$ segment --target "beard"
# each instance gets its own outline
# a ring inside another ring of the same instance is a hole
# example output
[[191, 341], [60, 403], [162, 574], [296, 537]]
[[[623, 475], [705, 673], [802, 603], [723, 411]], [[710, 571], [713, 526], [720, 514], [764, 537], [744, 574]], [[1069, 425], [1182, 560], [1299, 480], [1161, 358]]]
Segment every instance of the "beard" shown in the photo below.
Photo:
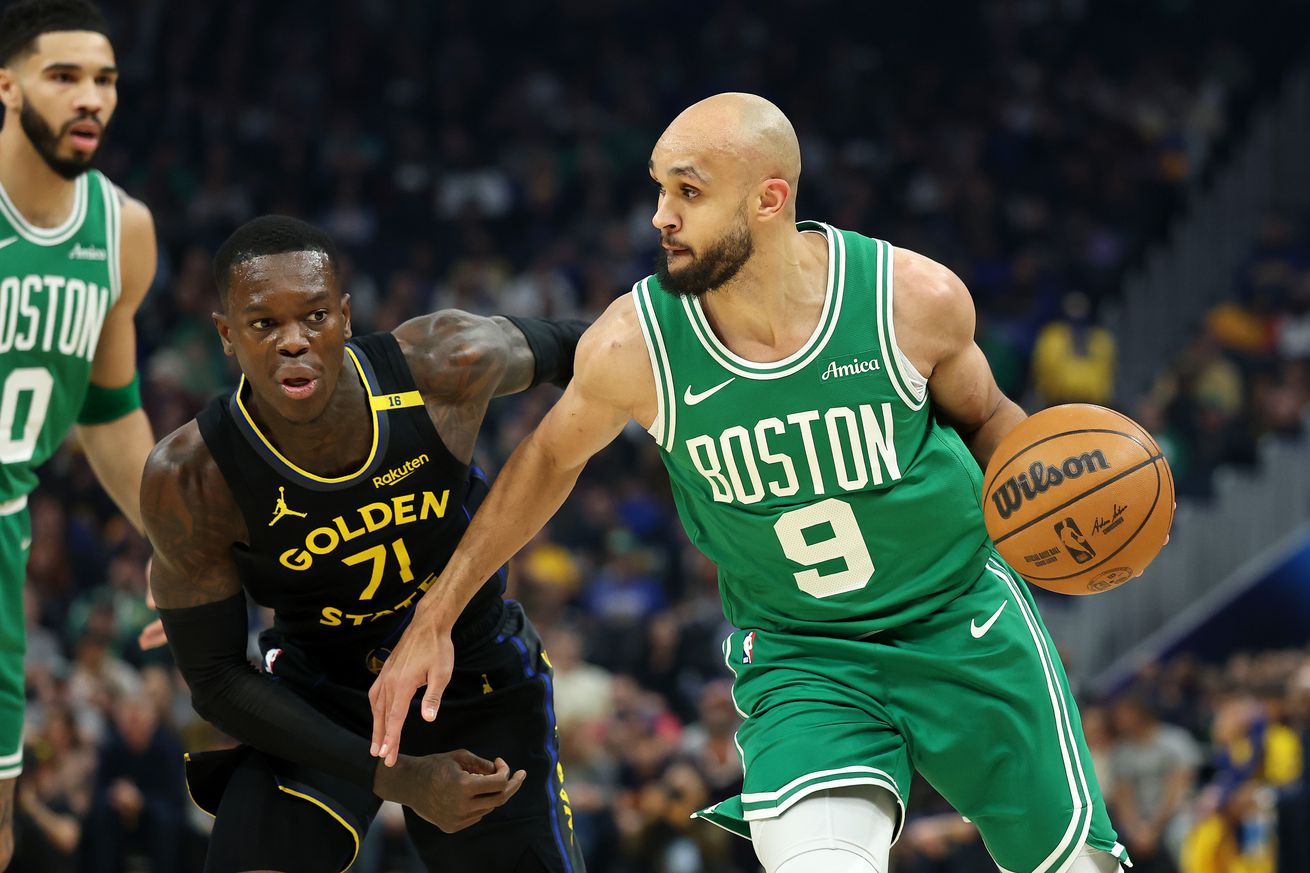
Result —
[[22, 129], [32, 143], [37, 152], [51, 170], [66, 180], [74, 180], [88, 169], [95, 154], [94, 152], [83, 156], [63, 157], [58, 154], [59, 141], [71, 125], [94, 117], [89, 115], [82, 115], [67, 122], [57, 134], [42, 116], [25, 101], [20, 111], [19, 120]]
[[747, 223], [743, 220], [717, 240], [705, 247], [703, 253], [692, 255], [689, 264], [671, 272], [669, 267], [668, 252], [661, 247], [656, 257], [656, 276], [661, 286], [666, 292], [681, 297], [700, 297], [725, 285], [737, 275], [753, 254], [753, 240]]

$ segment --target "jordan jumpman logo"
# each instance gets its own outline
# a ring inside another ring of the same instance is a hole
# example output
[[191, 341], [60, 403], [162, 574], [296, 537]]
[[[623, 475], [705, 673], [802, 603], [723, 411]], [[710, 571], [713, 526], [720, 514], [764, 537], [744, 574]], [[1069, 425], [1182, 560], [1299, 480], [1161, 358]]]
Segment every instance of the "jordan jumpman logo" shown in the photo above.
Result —
[[289, 515], [303, 518], [308, 517], [306, 513], [301, 512], [290, 509], [285, 500], [285, 490], [283, 486], [279, 486], [279, 497], [276, 503], [274, 514], [272, 519], [269, 523], [270, 527], [285, 516]]

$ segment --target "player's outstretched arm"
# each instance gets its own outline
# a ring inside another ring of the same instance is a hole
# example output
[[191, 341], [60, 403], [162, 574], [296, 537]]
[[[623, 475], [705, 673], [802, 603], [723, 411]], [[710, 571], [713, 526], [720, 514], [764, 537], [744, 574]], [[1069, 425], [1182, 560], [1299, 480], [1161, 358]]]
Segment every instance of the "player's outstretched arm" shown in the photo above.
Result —
[[952, 271], [930, 259], [907, 250], [897, 249], [895, 255], [896, 290], [893, 314], [899, 346], [919, 371], [927, 376], [929, 398], [945, 420], [956, 428], [980, 466], [985, 468], [996, 446], [1027, 414], [998, 388], [985, 356], [974, 340], [975, 310], [969, 290]]
[[102, 486], [137, 530], [143, 531], [139, 499], [142, 471], [155, 440], [141, 404], [137, 384], [135, 314], [154, 279], [157, 258], [154, 226], [149, 210], [140, 202], [123, 196], [121, 215], [122, 237], [120, 257], [122, 293], [105, 318], [91, 372], [91, 385], [79, 416], [78, 435], [90, 463]]
[[493, 397], [519, 392], [547, 381], [564, 387], [572, 376], [576, 346], [587, 325], [584, 321], [494, 316], [489, 318], [457, 310], [445, 310], [403, 323], [395, 332], [442, 441], [455, 457], [469, 462], [488, 404]]
[[155, 548], [150, 579], [176, 662], [191, 690], [196, 711], [234, 737], [272, 755], [331, 772], [407, 806], [449, 833], [467, 826], [508, 800], [524, 781], [524, 770], [512, 774], [504, 761], [489, 762], [464, 750], [425, 757], [402, 757], [396, 770], [378, 767], [362, 737], [325, 718], [300, 697], [257, 672], [246, 659], [248, 624], [245, 598], [229, 549], [247, 534], [233, 497], [193, 422], [162, 441], [147, 460], [141, 498], [147, 532]]
[[583, 336], [577, 351], [574, 376], [559, 401], [511, 456], [441, 575], [417, 605], [413, 619], [370, 690], [374, 722], [372, 752], [393, 764], [404, 720], [417, 687], [428, 687], [422, 706], [423, 718], [433, 720], [453, 666], [452, 625], [476, 590], [553, 516], [573, 487], [586, 461], [619, 434], [630, 419], [645, 420], [651, 416], [644, 407], [654, 407], [655, 387], [630, 297], [617, 300]]
[[432, 394], [461, 400], [510, 395], [549, 381], [563, 388], [572, 376], [576, 345], [589, 324], [583, 320], [508, 316], [483, 317], [458, 310], [445, 310], [407, 321], [395, 330], [395, 336], [413, 352], [408, 356], [417, 378], [426, 383]]

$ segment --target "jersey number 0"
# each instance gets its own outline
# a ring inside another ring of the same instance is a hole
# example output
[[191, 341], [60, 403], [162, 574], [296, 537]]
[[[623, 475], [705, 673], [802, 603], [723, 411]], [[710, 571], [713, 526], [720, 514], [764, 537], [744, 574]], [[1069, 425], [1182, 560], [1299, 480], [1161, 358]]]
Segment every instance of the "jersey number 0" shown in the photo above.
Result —
[[5, 379], [0, 394], [0, 464], [23, 463], [31, 460], [47, 413], [54, 383], [53, 375], [42, 367], [25, 367], [13, 370]]

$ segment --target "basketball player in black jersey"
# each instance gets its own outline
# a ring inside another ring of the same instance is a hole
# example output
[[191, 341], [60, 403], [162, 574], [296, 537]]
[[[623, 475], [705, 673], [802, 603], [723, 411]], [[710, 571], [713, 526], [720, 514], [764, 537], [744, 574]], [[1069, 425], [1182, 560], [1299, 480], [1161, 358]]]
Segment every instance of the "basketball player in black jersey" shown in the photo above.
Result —
[[[469, 459], [490, 398], [522, 390], [543, 381], [567, 382], [582, 322], [477, 317], [452, 310], [414, 319], [393, 331], [351, 339], [349, 302], [338, 286], [336, 249], [325, 233], [293, 219], [269, 215], [238, 228], [214, 258], [223, 311], [213, 316], [225, 351], [236, 358], [244, 375], [237, 389], [157, 445], [148, 462], [141, 496], [146, 528], [155, 548], [151, 584], [173, 651], [199, 713], [247, 745], [189, 757], [188, 780], [194, 801], [216, 817], [206, 872], [269, 871], [323, 873], [348, 869], [382, 797], [404, 804], [409, 834], [431, 870], [583, 873], [557, 757], [549, 662], [520, 607], [502, 600], [504, 569], [488, 580], [455, 627], [455, 676], [436, 720], [407, 738], [395, 767], [370, 755], [371, 713], [366, 691], [457, 544], [488, 484]], [[275, 611], [275, 626], [261, 635], [262, 674], [246, 661], [246, 595]]]

